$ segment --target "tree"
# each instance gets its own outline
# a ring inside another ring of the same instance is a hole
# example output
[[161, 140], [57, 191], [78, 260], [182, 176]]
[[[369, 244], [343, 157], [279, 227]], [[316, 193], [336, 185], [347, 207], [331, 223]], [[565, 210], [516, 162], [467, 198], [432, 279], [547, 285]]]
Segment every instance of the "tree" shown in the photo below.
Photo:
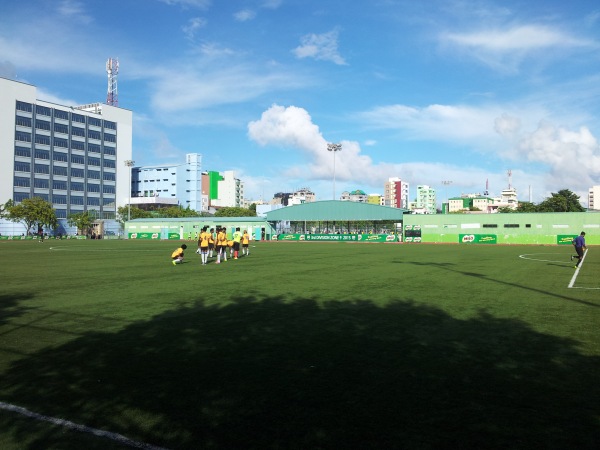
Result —
[[255, 217], [256, 213], [247, 208], [235, 207], [224, 207], [217, 210], [214, 217]]
[[530, 202], [519, 202], [519, 204], [516, 210], [516, 212], [529, 213], [538, 211], [538, 208], [534, 203]]
[[117, 208], [117, 221], [123, 224], [128, 218], [130, 212], [131, 221], [132, 220], [140, 218], [149, 218], [153, 217], [151, 212], [143, 210], [135, 206], [131, 206], [129, 210], [128, 206], [122, 206]]
[[26, 228], [27, 234], [29, 234], [31, 229], [35, 224], [39, 227], [47, 226], [53, 228], [57, 226], [57, 221], [56, 214], [50, 203], [40, 197], [26, 198], [20, 203], [14, 204], [7, 209], [8, 213], [7, 216], [8, 220], [15, 222], [22, 222]]
[[563, 189], [553, 194], [538, 205], [538, 212], [584, 212], [585, 210], [579, 201], [579, 196], [567, 189]]
[[69, 226], [74, 226], [80, 231], [82, 235], [88, 235], [93, 222], [94, 222], [94, 217], [91, 216], [88, 210], [83, 212], [77, 213], [69, 215], [68, 220], [67, 218]]
[[14, 203], [11, 198], [4, 204], [0, 204], [0, 218], [7, 216], [8, 216], [9, 212], [8, 211], [13, 205], [14, 207]]

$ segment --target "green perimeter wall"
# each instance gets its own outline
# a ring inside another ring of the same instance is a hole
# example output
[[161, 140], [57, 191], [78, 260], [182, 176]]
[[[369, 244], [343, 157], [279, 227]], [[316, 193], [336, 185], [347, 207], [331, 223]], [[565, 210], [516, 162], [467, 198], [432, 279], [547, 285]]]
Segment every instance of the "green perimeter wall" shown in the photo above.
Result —
[[247, 230], [253, 240], [260, 240], [263, 236], [262, 232], [264, 228], [264, 239], [269, 239], [276, 234], [275, 231], [267, 221], [259, 217], [200, 217], [198, 218], [147, 219], [138, 219], [126, 222], [124, 226], [125, 230], [125, 237], [132, 239], [168, 239], [177, 240], [181, 239], [188, 240], [190, 232], [193, 240], [195, 233], [201, 233], [201, 228], [206, 225], [209, 228], [216, 228], [217, 225], [226, 227], [228, 239], [230, 238], [235, 228], [239, 227], [241, 231]]
[[586, 212], [584, 213], [505, 213], [483, 214], [452, 214], [420, 215], [404, 214], [403, 219], [404, 229], [412, 227], [419, 227], [421, 232], [420, 242], [439, 243], [465, 243], [530, 244], [570, 244], [571, 239], [582, 231], [586, 232], [586, 245], [600, 245], [600, 212]]

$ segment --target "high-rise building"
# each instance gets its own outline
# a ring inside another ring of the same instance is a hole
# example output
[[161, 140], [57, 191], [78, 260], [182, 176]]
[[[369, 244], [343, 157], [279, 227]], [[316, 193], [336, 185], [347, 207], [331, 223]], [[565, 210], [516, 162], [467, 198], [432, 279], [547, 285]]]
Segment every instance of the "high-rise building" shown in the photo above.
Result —
[[384, 191], [383, 206], [398, 208], [408, 209], [409, 201], [409, 183], [398, 178], [389, 178], [387, 182], [384, 185]]
[[208, 194], [209, 198], [209, 208], [217, 207], [241, 207], [244, 201], [244, 186], [242, 181], [234, 176], [234, 171], [225, 171], [222, 173], [210, 171], [203, 174], [203, 180], [202, 184], [203, 192]]
[[598, 186], [593, 186], [589, 189], [588, 196], [588, 209], [591, 210], [600, 210], [600, 185], [596, 185]]
[[[96, 218], [116, 226], [117, 207], [127, 205], [130, 194], [130, 169], [124, 162], [132, 158], [132, 111], [99, 103], [80, 106], [65, 106], [37, 99], [37, 88], [33, 85], [0, 78], [0, 203], [4, 203], [10, 199], [17, 203], [27, 198], [40, 197], [52, 204], [63, 232], [68, 229], [67, 220], [69, 215], [91, 210]], [[0, 232], [9, 234], [22, 231], [15, 229], [15, 225], [0, 221]]]
[[417, 185], [416, 209], [426, 214], [435, 214], [437, 210], [436, 190], [427, 185]]
[[208, 196], [202, 194], [202, 186], [201, 155], [196, 153], [186, 154], [186, 161], [182, 164], [160, 165], [134, 167], [132, 171], [132, 204], [138, 206], [149, 204], [165, 205], [174, 204], [200, 212], [208, 210]]

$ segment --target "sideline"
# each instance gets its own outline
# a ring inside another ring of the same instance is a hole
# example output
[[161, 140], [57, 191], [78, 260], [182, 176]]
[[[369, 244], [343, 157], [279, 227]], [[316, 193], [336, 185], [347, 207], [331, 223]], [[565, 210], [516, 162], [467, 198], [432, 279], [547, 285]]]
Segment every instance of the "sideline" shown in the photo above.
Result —
[[573, 286], [576, 280], [579, 273], [579, 271], [583, 265], [586, 257], [587, 255], [588, 250], [586, 249], [584, 252], [581, 262], [577, 267], [570, 282], [568, 286], [568, 288], [573, 288]]
[[166, 448], [160, 447], [145, 443], [132, 440], [120, 434], [93, 428], [66, 420], [40, 414], [30, 411], [25, 408], [10, 404], [0, 401], [0, 410], [10, 411], [40, 421], [44, 421], [56, 425], [80, 432], [91, 434], [96, 436], [114, 441], [131, 447], [149, 450], [167, 450]]

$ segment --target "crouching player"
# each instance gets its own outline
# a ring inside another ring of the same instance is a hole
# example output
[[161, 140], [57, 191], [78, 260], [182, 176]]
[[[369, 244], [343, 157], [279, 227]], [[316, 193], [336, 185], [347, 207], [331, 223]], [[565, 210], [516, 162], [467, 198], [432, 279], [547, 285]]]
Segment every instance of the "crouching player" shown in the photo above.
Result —
[[176, 249], [172, 254], [172, 264], [174, 265], [183, 263], [184, 255], [184, 250], [188, 248], [186, 244], [182, 244], [180, 248]]

